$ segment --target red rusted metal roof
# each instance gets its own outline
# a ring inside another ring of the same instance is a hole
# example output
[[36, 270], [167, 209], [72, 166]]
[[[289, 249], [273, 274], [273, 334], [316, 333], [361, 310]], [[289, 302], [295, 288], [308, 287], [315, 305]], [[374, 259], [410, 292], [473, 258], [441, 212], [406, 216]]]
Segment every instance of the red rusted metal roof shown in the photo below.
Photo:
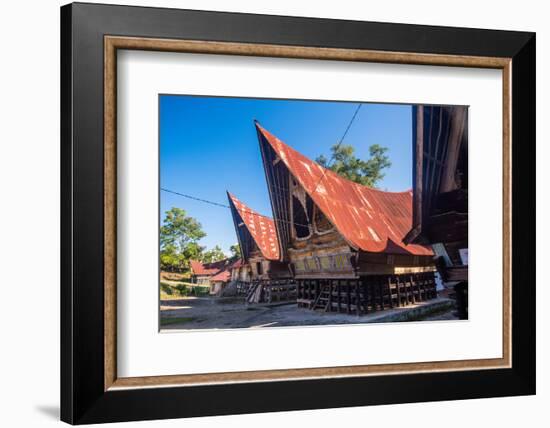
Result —
[[209, 267], [205, 266], [202, 262], [195, 260], [190, 260], [190, 266], [193, 273], [193, 274], [198, 275], [214, 275], [220, 271], [220, 267]]
[[232, 264], [231, 269], [235, 268], [239, 268], [245, 265], [244, 264], [243, 259], [239, 258]]
[[413, 244], [405, 245], [402, 240], [411, 228], [412, 222], [412, 191], [398, 192], [386, 192], [364, 186], [346, 179], [323, 167], [296, 151], [256, 123], [258, 130], [264, 137], [295, 178], [353, 249], [369, 252], [395, 254], [433, 255], [432, 250], [425, 246]]
[[259, 249], [263, 256], [264, 257], [269, 260], [279, 260], [279, 246], [274, 222], [271, 218], [261, 215], [247, 206], [230, 193], [228, 192], [230, 198]]

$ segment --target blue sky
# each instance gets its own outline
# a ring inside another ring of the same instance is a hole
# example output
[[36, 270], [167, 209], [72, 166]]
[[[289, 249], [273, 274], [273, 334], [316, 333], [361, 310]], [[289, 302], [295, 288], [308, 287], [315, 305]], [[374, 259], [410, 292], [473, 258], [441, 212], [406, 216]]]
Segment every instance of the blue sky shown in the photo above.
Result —
[[[330, 159], [330, 147], [340, 140], [357, 107], [357, 103], [337, 102], [161, 95], [159, 103], [160, 111], [160, 187], [227, 205], [226, 189], [232, 192], [243, 202], [263, 214], [272, 216], [259, 147], [253, 120], [257, 119], [261, 125], [295, 149], [312, 159], [322, 154]], [[355, 146], [356, 156], [367, 159], [369, 145], [378, 144], [387, 147], [392, 166], [386, 170], [386, 175], [379, 188], [391, 191], [400, 191], [412, 188], [412, 136], [411, 105], [363, 104], [343, 143]], [[214, 206], [160, 191], [160, 220], [164, 219], [164, 212], [173, 207], [180, 207], [201, 223], [207, 235], [199, 244], [211, 248], [217, 244], [229, 255], [229, 246], [237, 242], [229, 209]]]

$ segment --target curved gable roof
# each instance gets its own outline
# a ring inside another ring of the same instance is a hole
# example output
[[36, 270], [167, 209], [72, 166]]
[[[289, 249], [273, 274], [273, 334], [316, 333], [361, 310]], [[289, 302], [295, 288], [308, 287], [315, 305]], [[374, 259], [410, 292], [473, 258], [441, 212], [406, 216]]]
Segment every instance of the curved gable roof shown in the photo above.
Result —
[[364, 186], [346, 179], [316, 163], [287, 145], [256, 122], [257, 129], [291, 173], [325, 215], [353, 248], [368, 252], [396, 254], [433, 255], [432, 250], [425, 246], [413, 244], [405, 245], [402, 240], [411, 228], [412, 222], [412, 191], [398, 192], [386, 192]]
[[275, 226], [273, 219], [262, 215], [253, 210], [236, 198], [235, 196], [228, 192], [229, 199], [237, 211], [248, 231], [264, 257], [269, 260], [279, 260], [279, 246]]

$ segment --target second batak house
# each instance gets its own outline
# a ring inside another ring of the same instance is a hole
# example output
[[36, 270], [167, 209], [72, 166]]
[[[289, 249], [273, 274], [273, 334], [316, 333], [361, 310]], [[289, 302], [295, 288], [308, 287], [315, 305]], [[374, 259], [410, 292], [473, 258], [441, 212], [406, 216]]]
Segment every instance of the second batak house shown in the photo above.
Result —
[[403, 238], [412, 227], [412, 192], [385, 192], [354, 183], [321, 166], [295, 150], [256, 123], [256, 127], [272, 206], [278, 243], [277, 259], [282, 264], [288, 263], [298, 287], [297, 295], [299, 304], [310, 308], [361, 313], [403, 305], [435, 297], [435, 287], [433, 253], [428, 246], [403, 243]]
[[295, 299], [295, 284], [291, 279], [291, 273], [287, 262], [281, 261], [279, 244], [273, 219], [258, 213], [240, 201], [235, 196], [228, 192], [227, 194], [237, 236], [241, 251], [242, 261], [242, 266], [240, 270], [246, 275], [237, 279], [250, 283], [247, 299], [250, 302], [269, 302]]

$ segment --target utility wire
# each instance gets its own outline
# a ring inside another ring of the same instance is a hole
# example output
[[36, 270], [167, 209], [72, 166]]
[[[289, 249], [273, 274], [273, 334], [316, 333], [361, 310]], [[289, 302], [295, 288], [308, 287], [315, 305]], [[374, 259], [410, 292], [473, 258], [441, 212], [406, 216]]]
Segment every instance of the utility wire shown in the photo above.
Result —
[[[324, 178], [329, 167], [334, 159], [335, 153], [339, 148], [343, 142], [349, 131], [363, 103], [359, 103], [353, 115], [337, 145], [328, 163], [324, 170], [322, 175], [314, 189], [313, 194], [317, 191], [319, 185]], [[165, 188], [161, 188], [162, 191], [211, 205], [229, 209], [232, 208], [228, 205], [217, 202], [208, 200], [191, 195], [178, 192]], [[309, 225], [298, 224], [287, 220], [272, 218], [249, 210], [243, 209], [240, 211], [271, 220], [274, 220], [299, 226], [305, 227], [309, 227]], [[285, 191], [289, 191], [289, 188], [282, 188], [278, 186], [272, 185], [270, 186], [279, 188]]]
[[[208, 200], [187, 194], [182, 193], [171, 190], [164, 188], [162, 188], [159, 190], [169, 193], [200, 202], [228, 209], [232, 208], [228, 205], [217, 202]], [[308, 227], [308, 225], [304, 225], [281, 219], [273, 218], [250, 210], [244, 209], [236, 210], [238, 211], [259, 217], [265, 218], [269, 220], [276, 220], [282, 222], [304, 227]]]
[[230, 208], [229, 206], [224, 204], [204, 199], [196, 197], [191, 195], [185, 194], [167, 189], [165, 188], [161, 188], [162, 191], [180, 196], [190, 199], [220, 207], [226, 208]]
[[344, 133], [333, 151], [332, 155], [329, 161], [326, 165], [322, 175], [314, 189], [313, 193], [315, 193], [324, 178], [325, 178], [327, 170], [330, 168], [330, 165], [334, 159], [335, 154], [343, 142], [349, 131], [359, 111], [362, 106], [362, 103], [359, 103]]

